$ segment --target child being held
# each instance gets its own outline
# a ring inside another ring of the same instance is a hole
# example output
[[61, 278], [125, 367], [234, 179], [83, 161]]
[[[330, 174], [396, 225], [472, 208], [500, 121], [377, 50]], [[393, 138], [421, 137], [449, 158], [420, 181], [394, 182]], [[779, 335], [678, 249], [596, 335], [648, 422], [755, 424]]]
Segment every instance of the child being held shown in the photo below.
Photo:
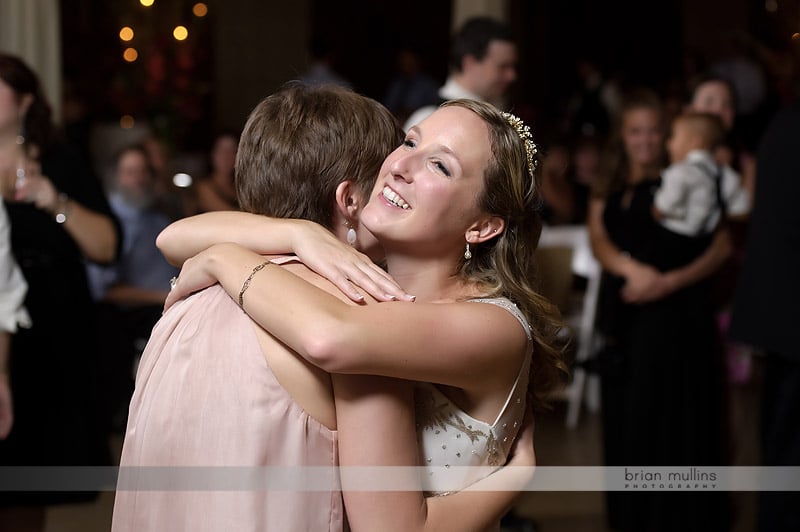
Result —
[[724, 130], [720, 119], [715, 115], [694, 112], [680, 115], [673, 120], [672, 131], [666, 145], [671, 164], [662, 174], [662, 180], [653, 200], [653, 215], [660, 225], [652, 263], [662, 271], [685, 265], [701, 254], [709, 244], [712, 234], [721, 222], [727, 218], [735, 219], [747, 217], [750, 207], [750, 197], [740, 184], [740, 176], [730, 167], [717, 164], [713, 157], [713, 151], [723, 140]]

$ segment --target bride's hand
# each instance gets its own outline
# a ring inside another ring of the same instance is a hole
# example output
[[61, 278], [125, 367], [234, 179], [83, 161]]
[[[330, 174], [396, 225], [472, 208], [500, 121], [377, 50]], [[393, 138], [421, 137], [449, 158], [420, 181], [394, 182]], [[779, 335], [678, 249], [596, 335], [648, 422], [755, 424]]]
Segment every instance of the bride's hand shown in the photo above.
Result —
[[394, 280], [391, 276], [378, 266], [367, 256], [339, 240], [328, 230], [316, 224], [310, 223], [301, 225], [295, 235], [292, 246], [295, 254], [307, 267], [330, 281], [354, 302], [363, 302], [363, 295], [357, 290], [356, 285], [380, 302], [396, 300], [414, 301], [415, 297], [406, 293]]
[[185, 261], [178, 277], [171, 280], [171, 289], [164, 303], [164, 312], [166, 312], [173, 304], [197, 291], [204, 289], [217, 283], [217, 279], [211, 275], [206, 267], [206, 262], [211, 250], [206, 250]]

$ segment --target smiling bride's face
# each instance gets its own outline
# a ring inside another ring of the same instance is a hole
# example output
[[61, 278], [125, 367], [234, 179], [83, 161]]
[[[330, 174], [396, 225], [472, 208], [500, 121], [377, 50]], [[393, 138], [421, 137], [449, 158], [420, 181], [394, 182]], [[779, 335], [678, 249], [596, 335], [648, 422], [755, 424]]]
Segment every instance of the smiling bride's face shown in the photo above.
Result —
[[392, 243], [413, 243], [417, 252], [424, 253], [428, 250], [440, 253], [452, 253], [451, 248], [458, 249], [464, 246], [466, 230], [479, 214], [478, 199], [483, 194], [484, 174], [492, 154], [487, 125], [476, 113], [461, 107], [451, 106], [440, 109], [409, 131], [403, 144], [387, 157], [382, 167], [370, 200], [361, 215], [361, 222], [386, 245]]

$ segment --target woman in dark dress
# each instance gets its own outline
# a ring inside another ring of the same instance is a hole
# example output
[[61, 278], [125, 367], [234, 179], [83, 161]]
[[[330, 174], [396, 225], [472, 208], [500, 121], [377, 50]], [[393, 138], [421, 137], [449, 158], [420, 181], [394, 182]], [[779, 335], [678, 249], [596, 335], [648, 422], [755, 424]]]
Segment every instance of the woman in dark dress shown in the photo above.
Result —
[[[101, 262], [114, 261], [119, 240], [118, 227], [109, 209], [99, 182], [78, 157], [57, 140], [47, 103], [44, 99], [35, 75], [20, 59], [0, 53], [0, 184], [11, 227], [11, 248], [29, 286], [25, 303], [33, 323], [31, 328], [18, 331], [12, 339], [10, 351], [10, 377], [14, 409], [14, 423], [8, 437], [0, 443], [0, 466], [35, 466], [108, 465], [107, 442], [97, 415], [98, 406], [94, 392], [97, 355], [94, 344], [94, 313], [83, 264], [84, 259]], [[0, 492], [0, 530], [40, 530], [44, 527], [44, 505], [93, 498], [94, 493], [49, 491], [45, 492]]]
[[[720, 232], [703, 252], [687, 264], [673, 264], [674, 270], [660, 271], [647, 263], [667, 263], [651, 245], [658, 227], [650, 211], [663, 159], [662, 111], [658, 97], [648, 91], [630, 96], [621, 109], [618, 158], [609, 170], [607, 184], [596, 190], [589, 207], [589, 229], [593, 250], [604, 269], [598, 318], [607, 345], [599, 359], [603, 370], [603, 403], [605, 458], [608, 466], [717, 466], [725, 464], [724, 439], [726, 422], [722, 362], [707, 279], [731, 252], [728, 235]], [[650, 491], [646, 493], [610, 492], [607, 501], [609, 524], [615, 529], [635, 531], [726, 530], [723, 494], [694, 492], [680, 493]]]

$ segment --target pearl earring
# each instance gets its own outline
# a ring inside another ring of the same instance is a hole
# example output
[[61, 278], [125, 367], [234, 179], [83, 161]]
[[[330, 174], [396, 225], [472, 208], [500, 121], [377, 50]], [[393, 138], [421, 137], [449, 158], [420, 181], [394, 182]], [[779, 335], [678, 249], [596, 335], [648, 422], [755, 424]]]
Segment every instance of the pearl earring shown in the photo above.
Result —
[[349, 245], [354, 246], [356, 242], [357, 238], [357, 234], [350, 221], [345, 219], [344, 225], [348, 227], [348, 230], [346, 234], [346, 240]]
[[464, 253], [464, 259], [466, 260], [470, 260], [472, 257], [472, 253], [471, 253], [469, 244], [467, 241], [466, 245], [466, 249]]

